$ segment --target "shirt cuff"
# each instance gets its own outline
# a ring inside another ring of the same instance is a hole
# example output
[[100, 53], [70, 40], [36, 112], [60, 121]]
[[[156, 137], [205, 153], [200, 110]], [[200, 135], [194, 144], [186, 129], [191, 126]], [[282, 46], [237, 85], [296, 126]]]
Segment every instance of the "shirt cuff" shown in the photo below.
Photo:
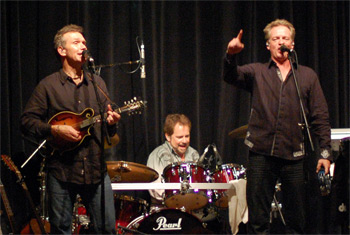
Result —
[[226, 57], [225, 58], [226, 60], [230, 65], [233, 61], [234, 63], [234, 61], [236, 57], [236, 55], [234, 54], [230, 54], [226, 53]]

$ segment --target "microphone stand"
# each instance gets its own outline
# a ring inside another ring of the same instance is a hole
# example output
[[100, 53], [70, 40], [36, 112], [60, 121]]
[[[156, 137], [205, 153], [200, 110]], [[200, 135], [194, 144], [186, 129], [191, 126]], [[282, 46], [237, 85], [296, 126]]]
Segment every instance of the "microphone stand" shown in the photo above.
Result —
[[[310, 127], [305, 113], [304, 106], [302, 100], [299, 86], [296, 78], [296, 74], [294, 68], [292, 60], [291, 51], [288, 51], [288, 59], [290, 63], [294, 80], [298, 96], [301, 110], [304, 123], [300, 123], [299, 125], [300, 125], [304, 133], [305, 133], [304, 127], [305, 128], [306, 128], [307, 133], [310, 145], [312, 151], [314, 151], [314, 147], [310, 131]], [[306, 146], [304, 146], [304, 150], [306, 150]], [[295, 52], [294, 49], [293, 52]], [[305, 153], [306, 155], [306, 152]]]
[[95, 66], [93, 65], [93, 61], [88, 61], [88, 68], [91, 78], [90, 76], [93, 85], [96, 96], [97, 102], [99, 106], [99, 111], [101, 118], [101, 133], [100, 148], [101, 152], [100, 159], [100, 165], [101, 187], [101, 212], [102, 228], [102, 232], [105, 233], [105, 187], [104, 180], [105, 160], [104, 141], [105, 135], [109, 145], [111, 144], [109, 134], [108, 136], [107, 125], [106, 117], [104, 114], [104, 108], [101, 101], [100, 97], [98, 93], [97, 85], [93, 76], [95, 72]]
[[21, 168], [22, 168], [27, 164], [29, 160], [31, 160], [32, 157], [43, 147], [47, 140], [45, 140], [47, 139], [43, 140], [33, 153], [32, 153], [30, 157], [28, 157], [28, 159], [22, 164]]

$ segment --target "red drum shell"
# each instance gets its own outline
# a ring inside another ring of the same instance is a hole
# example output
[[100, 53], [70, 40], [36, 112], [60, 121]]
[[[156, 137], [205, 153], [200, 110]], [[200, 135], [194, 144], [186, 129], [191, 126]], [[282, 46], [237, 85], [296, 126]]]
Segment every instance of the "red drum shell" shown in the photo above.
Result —
[[[212, 179], [214, 183], [230, 183], [228, 182], [232, 180], [245, 179], [246, 177], [245, 168], [242, 166], [237, 164], [231, 163], [220, 165], [218, 170], [212, 175]], [[216, 190], [214, 191], [215, 197], [215, 204], [217, 207], [226, 208], [228, 207], [228, 198], [226, 192], [228, 190]]]
[[[178, 183], [207, 183], [207, 176], [204, 169], [200, 166], [193, 162], [179, 162], [170, 164], [163, 170], [163, 175], [165, 182]], [[192, 188], [183, 193], [179, 190], [165, 190], [165, 205], [169, 208], [180, 208], [184, 207], [186, 211], [194, 210], [199, 209], [207, 205], [208, 201], [207, 190], [192, 189]]]
[[116, 214], [116, 229], [118, 234], [121, 232], [119, 227], [117, 226], [121, 226], [125, 227], [134, 219], [145, 213], [147, 213], [147, 203], [145, 200], [137, 198], [127, 195], [121, 195], [115, 194], [114, 197], [114, 202]]

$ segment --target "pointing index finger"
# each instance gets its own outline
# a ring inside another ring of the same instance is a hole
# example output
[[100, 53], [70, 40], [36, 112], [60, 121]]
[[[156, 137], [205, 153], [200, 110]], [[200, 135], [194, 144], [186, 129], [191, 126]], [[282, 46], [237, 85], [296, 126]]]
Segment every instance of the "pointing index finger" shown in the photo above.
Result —
[[237, 37], [240, 41], [241, 41], [243, 34], [243, 30], [241, 29], [238, 34]]

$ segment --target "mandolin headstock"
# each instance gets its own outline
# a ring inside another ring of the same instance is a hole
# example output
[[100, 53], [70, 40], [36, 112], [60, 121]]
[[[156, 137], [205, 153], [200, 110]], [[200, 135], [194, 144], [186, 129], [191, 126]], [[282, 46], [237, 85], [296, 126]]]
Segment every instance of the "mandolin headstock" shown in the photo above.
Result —
[[121, 112], [120, 113], [126, 112], [129, 114], [127, 115], [141, 114], [142, 112], [146, 107], [147, 101], [139, 100], [135, 97], [129, 101], [125, 101], [124, 104], [124, 106], [120, 108]]

